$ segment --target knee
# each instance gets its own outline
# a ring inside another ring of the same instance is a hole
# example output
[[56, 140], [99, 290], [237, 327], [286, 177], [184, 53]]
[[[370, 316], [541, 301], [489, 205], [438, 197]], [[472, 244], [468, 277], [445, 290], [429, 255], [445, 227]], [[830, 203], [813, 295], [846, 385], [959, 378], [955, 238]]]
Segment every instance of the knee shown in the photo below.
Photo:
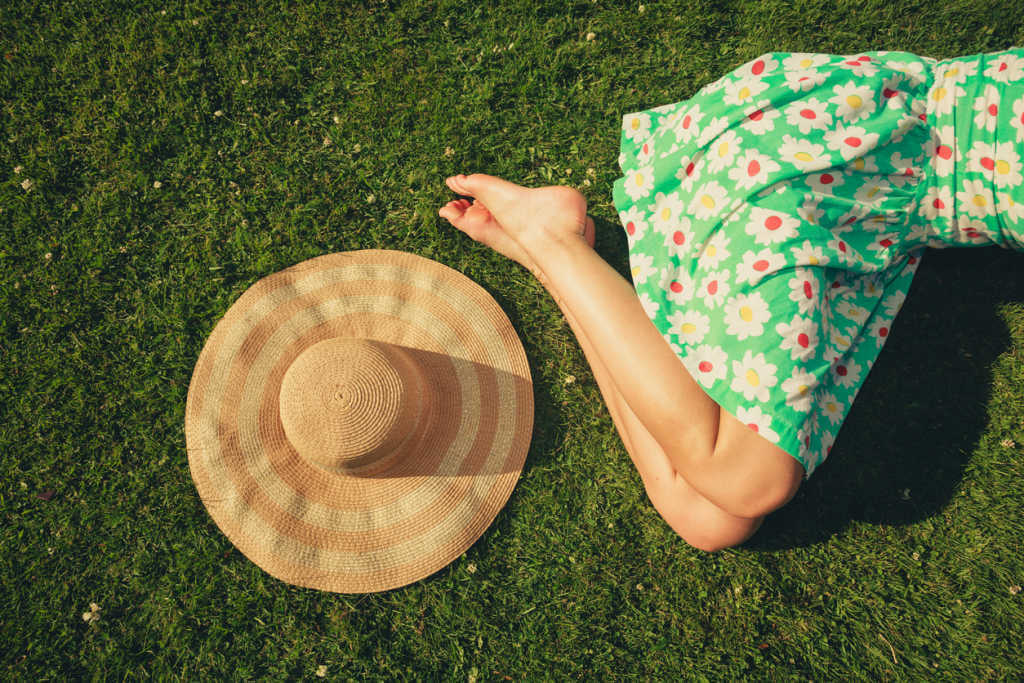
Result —
[[741, 544], [752, 536], [760, 526], [763, 518], [745, 518], [733, 516], [704, 499], [679, 478], [674, 486], [647, 486], [647, 494], [653, 506], [670, 527], [690, 546], [706, 552], [715, 552]]

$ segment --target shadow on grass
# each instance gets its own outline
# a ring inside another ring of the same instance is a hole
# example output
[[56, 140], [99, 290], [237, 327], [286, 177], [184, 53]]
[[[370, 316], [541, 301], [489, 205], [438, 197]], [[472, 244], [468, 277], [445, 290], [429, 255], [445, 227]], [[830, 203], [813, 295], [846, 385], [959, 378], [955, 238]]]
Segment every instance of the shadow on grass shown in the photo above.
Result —
[[[828, 459], [802, 487], [788, 506], [769, 516], [761, 530], [744, 546], [753, 549], [781, 549], [806, 546], [825, 541], [855, 520], [885, 525], [906, 525], [940, 513], [954, 495], [986, 424], [992, 384], [992, 365], [1011, 343], [1005, 323], [998, 315], [1000, 304], [1024, 300], [1024, 255], [993, 247], [927, 251], [890, 337], [860, 391]], [[621, 274], [629, 278], [627, 244], [619, 224], [599, 220], [597, 248]]]

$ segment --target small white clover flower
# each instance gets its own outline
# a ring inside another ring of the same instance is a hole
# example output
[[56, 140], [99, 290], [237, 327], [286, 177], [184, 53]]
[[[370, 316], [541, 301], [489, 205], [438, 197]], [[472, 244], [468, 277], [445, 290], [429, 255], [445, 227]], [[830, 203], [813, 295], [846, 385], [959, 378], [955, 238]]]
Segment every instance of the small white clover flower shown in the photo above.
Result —
[[96, 603], [92, 602], [89, 605], [89, 611], [82, 613], [82, 619], [87, 623], [93, 623], [99, 620], [101, 609]]
[[597, 35], [593, 32], [588, 32], [586, 35], [586, 39], [587, 41], [591, 41], [595, 40], [596, 36]]
[[644, 13], [646, 8], [645, 7], [642, 3], [638, 7], [638, 13], [642, 14], [643, 13]]
[[1005, 448], [1013, 448], [1016, 444], [1012, 439], [1003, 439], [1000, 443], [1001, 446]]
[[327, 665], [319, 665], [316, 671], [316, 676], [322, 678], [326, 677], [327, 673]]
[[212, 114], [216, 117], [220, 117], [223, 116], [223, 111], [218, 109]]
[[27, 178], [21, 182], [21, 186], [26, 192], [31, 190], [33, 186], [33, 182]]
[[163, 186], [161, 181], [154, 181], [153, 184], [153, 188], [155, 189], [159, 189]]
[[357, 143], [353, 146], [353, 153], [358, 153], [362, 150], [361, 144]]
[[449, 158], [453, 156], [454, 156], [455, 152], [453, 148], [447, 145], [444, 151], [444, 156]]
[[1009, 591], [1012, 595], [1016, 595], [1020, 593], [1021, 591], [1021, 586], [1019, 585], [1014, 585], [1009, 587]]
[[334, 115], [333, 118], [333, 123], [336, 124], [340, 124], [341, 122], [341, 120], [339, 116], [338, 115]]
[[473, 563], [469, 563], [466, 568], [468, 572], [472, 574], [476, 573], [477, 569], [476, 565]]
[[332, 141], [330, 137], [329, 136], [325, 136], [323, 140], [323, 145], [324, 147], [328, 147], [332, 145]]
[[563, 380], [565, 385], [571, 385], [575, 383], [576, 379], [574, 375], [567, 375]]
[[20, 165], [16, 166], [13, 168], [15, 174], [20, 174], [23, 169], [24, 168]]
[[372, 204], [376, 202], [376, 198], [374, 194], [371, 194], [366, 197], [366, 201], [368, 204]]

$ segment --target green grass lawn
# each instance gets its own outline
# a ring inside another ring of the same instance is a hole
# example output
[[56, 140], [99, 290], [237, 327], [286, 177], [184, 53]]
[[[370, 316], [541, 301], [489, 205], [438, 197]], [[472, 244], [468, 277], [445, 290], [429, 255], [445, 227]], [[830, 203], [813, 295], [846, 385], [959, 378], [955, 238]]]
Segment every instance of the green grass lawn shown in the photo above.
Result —
[[[765, 51], [905, 50], [941, 58], [1024, 45], [1024, 5], [997, 0], [686, 2], [584, 0], [488, 3], [427, 2], [212, 3], [11, 2], [0, 15], [0, 678], [314, 678], [386, 678], [476, 680], [632, 677], [734, 679], [1016, 679], [1024, 675], [1024, 556], [1024, 255], [992, 249], [928, 252], [890, 341], [861, 392], [829, 460], [746, 546], [709, 556], [679, 541], [648, 503], [580, 350], [556, 305], [521, 267], [474, 243], [435, 215], [449, 195], [444, 175], [479, 169], [527, 184], [570, 183], [583, 191], [598, 222], [598, 250], [621, 272], [627, 272], [626, 243], [611, 203], [622, 114], [688, 98], [702, 85]], [[465, 555], [428, 579], [389, 593], [356, 596], [325, 593], [281, 584], [243, 557], [210, 520], [189, 477], [183, 427], [186, 390], [203, 342], [227, 307], [257, 279], [312, 256], [360, 248], [395, 248], [435, 259], [481, 283], [507, 312], [523, 340], [535, 382], [536, 428], [521, 480], [494, 524]], [[98, 621], [82, 620], [92, 602], [101, 607]]]

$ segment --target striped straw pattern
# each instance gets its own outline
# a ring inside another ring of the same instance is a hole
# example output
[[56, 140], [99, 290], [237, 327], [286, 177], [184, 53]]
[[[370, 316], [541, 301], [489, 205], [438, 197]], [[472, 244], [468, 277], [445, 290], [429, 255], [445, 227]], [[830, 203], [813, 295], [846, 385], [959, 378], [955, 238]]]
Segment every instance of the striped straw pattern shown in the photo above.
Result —
[[292, 584], [336, 592], [361, 593], [397, 588], [425, 577], [450, 563], [479, 538], [509, 498], [525, 460], [534, 424], [532, 382], [523, 346], [510, 322], [493, 298], [471, 279], [435, 261], [400, 251], [365, 250], [319, 256], [264, 278], [248, 289], [218, 322], [199, 356], [188, 392], [185, 425], [190, 470], [199, 495], [217, 525], [240, 551], [271, 575]]

